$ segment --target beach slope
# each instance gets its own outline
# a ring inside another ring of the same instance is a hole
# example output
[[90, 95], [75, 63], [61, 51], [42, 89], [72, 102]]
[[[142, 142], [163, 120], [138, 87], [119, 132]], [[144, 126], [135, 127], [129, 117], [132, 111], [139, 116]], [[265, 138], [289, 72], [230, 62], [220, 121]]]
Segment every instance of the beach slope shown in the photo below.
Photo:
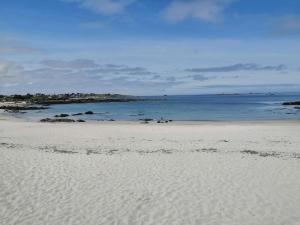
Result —
[[64, 224], [68, 225], [97, 224], [156, 224], [179, 224], [208, 225], [212, 224], [239, 225], [300, 225], [300, 121], [238, 122], [211, 122], [160, 124], [144, 124], [125, 122], [119, 122], [56, 124], [40, 123], [6, 120], [0, 120], [0, 225], [21, 224], [38, 224], [49, 225]]

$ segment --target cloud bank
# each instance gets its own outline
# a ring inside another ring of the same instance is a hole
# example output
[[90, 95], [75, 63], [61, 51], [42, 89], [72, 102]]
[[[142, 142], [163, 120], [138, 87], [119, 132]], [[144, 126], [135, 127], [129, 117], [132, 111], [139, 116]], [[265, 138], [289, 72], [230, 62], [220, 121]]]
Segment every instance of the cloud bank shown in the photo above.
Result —
[[205, 73], [213, 72], [217, 72], [215, 73], [222, 72], [227, 72], [246, 71], [281, 71], [286, 69], [286, 66], [282, 64], [278, 65], [269, 66], [261, 65], [253, 63], [237, 63], [239, 64], [235, 64], [226, 66], [215, 67], [195, 68], [190, 68], [185, 70], [188, 72], [198, 72], [196, 73], [202, 72], [207, 72]]
[[41, 64], [48, 67], [57, 68], [65, 68], [74, 69], [93, 68], [100, 66], [93, 61], [94, 60], [84, 59], [76, 59], [74, 60], [67, 61], [61, 60], [45, 60], [41, 61]]
[[50, 59], [41, 61], [30, 68], [26, 68], [20, 63], [4, 60], [0, 60], [0, 93], [27, 92], [30, 90], [33, 92], [55, 92], [59, 90], [74, 91], [112, 92], [110, 91], [132, 93], [136, 91], [145, 92], [151, 90], [162, 91], [162, 89], [168, 88], [183, 83], [174, 79], [160, 76], [144, 67], [113, 64], [99, 64], [92, 60], [88, 59], [77, 59], [71, 60]]
[[[31, 61], [24, 61], [23, 57], [18, 60], [10, 60], [0, 59], [0, 94], [7, 93], [45, 92], [50, 93], [62, 91], [66, 92], [70, 91], [74, 92], [115, 92], [129, 94], [164, 94], [197, 93], [206, 92], [210, 87], [212, 91], [218, 92], [218, 90], [234, 88], [247, 88], [250, 90], [251, 86], [242, 86], [243, 84], [270, 83], [283, 83], [289, 80], [295, 82], [295, 84], [299, 83], [299, 78], [297, 70], [298, 65], [289, 65], [289, 69], [285, 64], [273, 64], [239, 63], [222, 66], [200, 67], [196, 66], [199, 60], [196, 60], [189, 64], [181, 65], [177, 68], [167, 66], [162, 68], [152, 64], [136, 61], [109, 60], [106, 64], [103, 58], [98, 61], [87, 58], [73, 58], [67, 60], [62, 57], [42, 60], [38, 59]], [[289, 89], [289, 87], [280, 86], [279, 89]], [[230, 83], [234, 86], [222, 86], [223, 84], [227, 85]], [[230, 73], [230, 72], [242, 71], [240, 73]], [[263, 86], [255, 86], [255, 88], [263, 88]], [[256, 73], [249, 73], [254, 70]], [[283, 76], [278, 76], [279, 72]]]

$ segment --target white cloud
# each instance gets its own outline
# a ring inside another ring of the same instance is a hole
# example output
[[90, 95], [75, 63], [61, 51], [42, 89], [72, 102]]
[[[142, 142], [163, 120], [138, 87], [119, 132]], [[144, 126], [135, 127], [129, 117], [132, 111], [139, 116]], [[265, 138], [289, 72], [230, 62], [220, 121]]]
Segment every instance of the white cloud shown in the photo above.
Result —
[[92, 11], [96, 13], [107, 15], [111, 15], [120, 13], [129, 5], [136, 1], [137, 0], [64, 0], [62, 1], [69, 2], [73, 2], [78, 3], [81, 8], [84, 8]]
[[11, 86], [16, 86], [24, 82], [24, 77], [22, 74], [22, 73], [24, 70], [23, 66], [15, 62], [6, 60], [0, 60], [0, 87], [2, 86], [6, 88], [10, 87]]
[[193, 18], [212, 23], [222, 20], [224, 9], [234, 0], [175, 0], [165, 9], [163, 13], [166, 19], [172, 22], [177, 22], [182, 21], [189, 18]]
[[11, 77], [13, 76], [20, 71], [24, 70], [23, 69], [23, 67], [14, 62], [5, 60], [1, 60], [3, 61], [0, 61], [0, 79], [6, 77]]

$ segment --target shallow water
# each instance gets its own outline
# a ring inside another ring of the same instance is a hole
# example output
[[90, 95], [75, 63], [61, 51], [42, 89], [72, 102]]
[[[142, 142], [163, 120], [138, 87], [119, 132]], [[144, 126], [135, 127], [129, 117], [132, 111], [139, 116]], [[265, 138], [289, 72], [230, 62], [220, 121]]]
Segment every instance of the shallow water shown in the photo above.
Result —
[[49, 109], [45, 110], [29, 111], [24, 114], [13, 114], [14, 116], [21, 117], [31, 120], [38, 120], [47, 117], [52, 117], [57, 114], [63, 113], [72, 114], [89, 111], [96, 112], [92, 115], [82, 115], [74, 117], [78, 119], [95, 120], [107, 120], [111, 119], [120, 120], [128, 120], [133, 121], [146, 118], [159, 119], [162, 117], [165, 119], [182, 120], [270, 120], [293, 119], [300, 119], [300, 110], [293, 107], [295, 106], [282, 106], [281, 103], [285, 101], [293, 101], [300, 100], [300, 94], [286, 95], [200, 95], [178, 96], [146, 97], [147, 101], [111, 103], [91, 103], [79, 104], [51, 105]]

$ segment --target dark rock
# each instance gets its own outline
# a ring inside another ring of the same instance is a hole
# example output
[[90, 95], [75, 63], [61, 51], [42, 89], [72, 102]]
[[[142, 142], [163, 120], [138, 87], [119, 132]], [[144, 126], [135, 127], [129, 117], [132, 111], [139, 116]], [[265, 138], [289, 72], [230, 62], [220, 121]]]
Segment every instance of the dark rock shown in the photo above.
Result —
[[86, 112], [84, 113], [88, 115], [94, 114], [94, 112], [92, 111], [88, 111]]
[[300, 101], [296, 101], [292, 102], [285, 102], [281, 104], [283, 105], [300, 105]]
[[50, 107], [36, 106], [0, 106], [0, 109], [15, 111], [24, 110], [42, 110], [47, 109]]
[[19, 113], [24, 114], [28, 112], [25, 112], [17, 110], [9, 110], [5, 109], [4, 111], [10, 113]]
[[59, 122], [74, 122], [76, 121], [72, 119], [62, 118], [57, 119], [45, 118], [46, 119], [41, 119], [40, 122], [52, 122], [50, 123]]
[[77, 122], [87, 122], [85, 120], [79, 119], [78, 118]]
[[146, 118], [144, 119], [140, 119], [140, 121], [149, 122], [154, 120], [150, 118]]
[[259, 154], [259, 152], [252, 150], [244, 150], [242, 151], [241, 152], [241, 153], [252, 154]]
[[84, 115], [82, 114], [84, 113], [74, 113], [76, 114], [72, 114], [72, 116]]
[[68, 114], [58, 114], [60, 115], [55, 115], [55, 117], [68, 117], [70, 115]]
[[174, 121], [172, 120], [164, 120], [163, 118], [159, 120], [158, 119], [157, 123], [168, 123]]
[[109, 119], [111, 120], [107, 120], [110, 121], [116, 121], [113, 119]]
[[143, 113], [140, 113], [136, 114], [131, 114], [128, 116], [142, 116], [146, 114]]
[[300, 107], [293, 107], [296, 109], [300, 109]]
[[40, 122], [50, 122], [54, 119], [47, 118], [43, 118], [45, 119], [41, 119]]

